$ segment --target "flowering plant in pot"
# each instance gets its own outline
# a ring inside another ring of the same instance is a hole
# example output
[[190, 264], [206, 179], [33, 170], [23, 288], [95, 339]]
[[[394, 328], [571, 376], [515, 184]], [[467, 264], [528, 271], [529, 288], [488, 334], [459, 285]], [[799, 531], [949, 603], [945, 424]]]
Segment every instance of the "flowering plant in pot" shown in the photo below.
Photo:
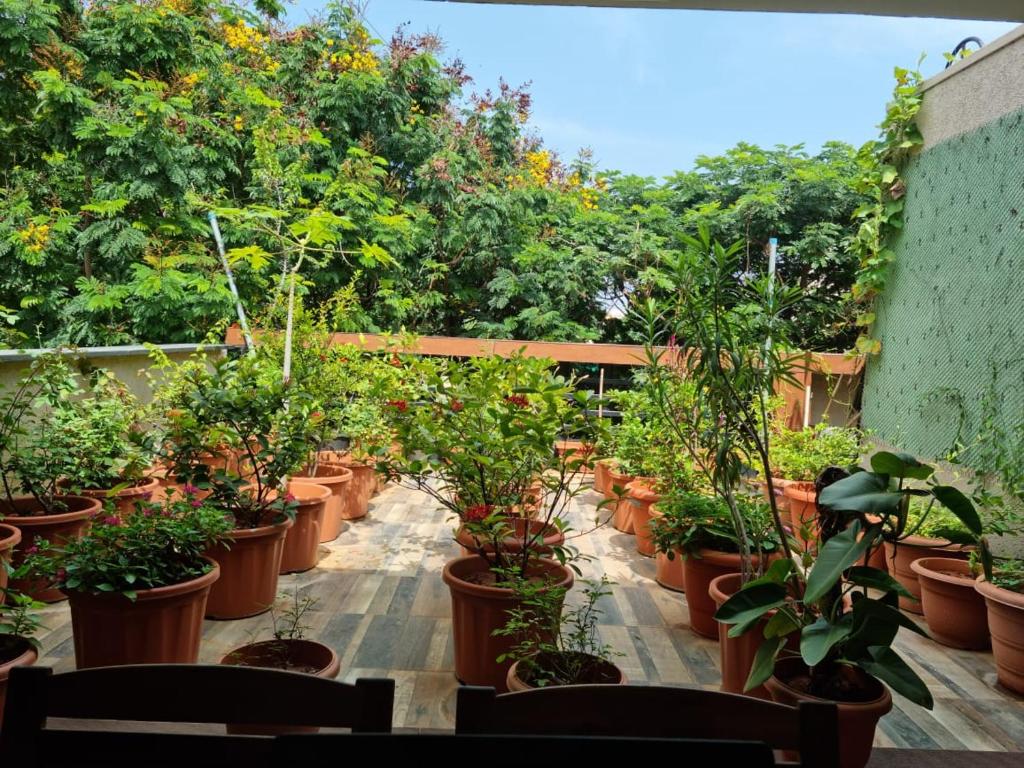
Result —
[[612, 662], [612, 658], [622, 654], [600, 640], [598, 632], [598, 623], [602, 613], [599, 603], [611, 595], [611, 582], [604, 576], [598, 581], [585, 581], [579, 605], [563, 609], [566, 588], [528, 580], [514, 581], [519, 604], [508, 612], [508, 622], [494, 633], [517, 641], [508, 652], [499, 657], [498, 662], [509, 660], [513, 662], [507, 674], [507, 682], [510, 692], [542, 687], [589, 684], [625, 684], [625, 674]]
[[76, 663], [79, 668], [142, 663], [191, 663], [196, 662], [207, 595], [220, 572], [216, 563], [204, 554], [227, 534], [229, 524], [220, 510], [196, 498], [178, 498], [159, 504], [140, 503], [136, 512], [125, 517], [110, 513], [95, 520], [88, 535], [28, 556], [25, 566], [69, 595], [75, 648]]
[[[39, 644], [34, 636], [41, 625], [36, 610], [43, 605], [27, 595], [5, 588], [0, 593], [0, 722], [2, 722], [8, 676], [11, 669], [17, 666], [26, 666], [34, 664], [38, 658]], [[0, 562], [0, 569], [9, 567], [6, 563]]]

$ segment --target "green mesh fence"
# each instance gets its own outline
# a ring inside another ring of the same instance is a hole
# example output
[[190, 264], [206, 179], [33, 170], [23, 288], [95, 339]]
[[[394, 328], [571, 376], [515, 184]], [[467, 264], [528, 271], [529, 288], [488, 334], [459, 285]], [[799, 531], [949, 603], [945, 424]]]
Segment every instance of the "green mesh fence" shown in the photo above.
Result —
[[1024, 110], [1006, 115], [978, 129], [930, 148], [913, 161], [906, 174], [908, 193], [905, 227], [896, 246], [896, 265], [877, 308], [876, 336], [882, 343], [882, 351], [867, 367], [863, 404], [863, 425], [882, 440], [929, 459], [942, 457], [959, 435], [968, 444], [978, 430], [984, 397], [997, 396], [1002, 427], [1016, 434], [1024, 427]]

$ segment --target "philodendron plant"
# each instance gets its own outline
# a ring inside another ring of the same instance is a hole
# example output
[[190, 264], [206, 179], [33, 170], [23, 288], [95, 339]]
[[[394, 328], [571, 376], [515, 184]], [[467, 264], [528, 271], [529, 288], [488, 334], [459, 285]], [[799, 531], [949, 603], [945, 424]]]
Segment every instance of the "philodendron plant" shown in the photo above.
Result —
[[776, 560], [762, 578], [749, 582], [720, 608], [715, 618], [732, 626], [731, 637], [759, 628], [765, 638], [758, 651], [746, 685], [748, 690], [763, 684], [771, 675], [792, 634], [799, 634], [799, 654], [809, 673], [808, 694], [839, 701], [856, 701], [863, 688], [852, 668], [881, 680], [906, 698], [929, 709], [933, 699], [925, 683], [892, 647], [900, 627], [924, 635], [918, 625], [898, 610], [898, 597], [910, 594], [885, 572], [867, 565], [871, 552], [886, 540], [897, 540], [913, 532], [907, 530], [907, 514], [912, 497], [922, 497], [949, 510], [980, 539], [982, 526], [972, 501], [953, 486], [939, 484], [933, 477], [933, 468], [904, 453], [877, 452], [871, 459], [871, 471], [858, 471], [823, 488], [817, 496], [822, 525], [822, 544], [811, 568], [804, 570], [791, 560]]

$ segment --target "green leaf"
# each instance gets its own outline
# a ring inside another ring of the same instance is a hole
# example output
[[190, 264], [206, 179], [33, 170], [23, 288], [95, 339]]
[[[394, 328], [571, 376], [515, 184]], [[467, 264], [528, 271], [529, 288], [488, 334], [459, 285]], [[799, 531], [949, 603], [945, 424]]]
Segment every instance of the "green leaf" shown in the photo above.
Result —
[[926, 684], [892, 648], [887, 646], [874, 646], [869, 649], [870, 658], [858, 660], [858, 665], [867, 672], [890, 686], [893, 690], [917, 704], [929, 710], [934, 706], [933, 698]]
[[902, 500], [901, 493], [889, 491], [888, 477], [867, 472], [857, 472], [823, 489], [818, 498], [819, 505], [838, 511], [852, 511], [868, 514], [885, 516], [894, 512]]
[[777, 655], [787, 642], [783, 636], [778, 638], [767, 639], [760, 645], [755, 655], [749, 675], [744, 688], [745, 693], [761, 685], [773, 675]]
[[934, 471], [933, 467], [922, 463], [910, 454], [880, 451], [871, 456], [871, 465], [874, 472], [895, 477], [925, 480], [931, 476]]
[[835, 644], [844, 639], [849, 635], [852, 629], [852, 621], [847, 617], [835, 623], [830, 622], [824, 617], [820, 617], [816, 622], [804, 627], [801, 633], [800, 651], [804, 662], [811, 667], [815, 666], [823, 661]]
[[728, 624], [744, 624], [761, 617], [767, 612], [782, 605], [786, 602], [786, 590], [783, 585], [772, 583], [748, 585], [728, 599], [718, 610], [714, 616], [717, 621]]
[[859, 560], [873, 540], [872, 536], [860, 536], [861, 526], [859, 521], [854, 521], [849, 527], [829, 540], [820, 548], [818, 557], [808, 576], [803, 601], [809, 605], [820, 599], [832, 589], [845, 571]]
[[800, 625], [788, 611], [783, 609], [777, 611], [767, 622], [764, 629], [764, 637], [769, 638], [773, 638], [782, 637], [790, 634], [795, 631], [800, 629]]
[[980, 518], [973, 504], [969, 498], [955, 487], [946, 485], [937, 485], [932, 488], [932, 492], [936, 499], [947, 508], [976, 536], [982, 535], [983, 529]]
[[868, 566], [853, 566], [847, 571], [846, 578], [850, 583], [867, 588], [875, 589], [886, 592], [894, 592], [905, 597], [912, 597], [911, 593], [901, 584], [884, 571]]

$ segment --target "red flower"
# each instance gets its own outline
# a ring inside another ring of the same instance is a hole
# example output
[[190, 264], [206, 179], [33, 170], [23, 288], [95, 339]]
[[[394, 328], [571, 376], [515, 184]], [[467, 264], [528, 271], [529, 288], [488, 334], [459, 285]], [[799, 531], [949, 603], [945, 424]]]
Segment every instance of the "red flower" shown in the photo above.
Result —
[[454, 399], [450, 402], [450, 407], [453, 412], [461, 412], [464, 408], [464, 403], [458, 400]]
[[408, 403], [404, 400], [389, 400], [387, 403], [388, 406], [394, 408], [400, 412], [406, 412], [408, 408]]
[[479, 504], [466, 509], [464, 513], [465, 519], [470, 522], [480, 522], [486, 519], [494, 511], [494, 505], [490, 504]]
[[191, 506], [194, 508], [199, 508], [203, 506], [203, 502], [202, 501], [197, 499], [193, 499], [191, 502]]
[[62, 582], [66, 579], [67, 575], [66, 569], [60, 567], [55, 574], [57, 580]]
[[505, 401], [511, 405], [520, 408], [527, 408], [529, 405], [529, 400], [525, 395], [519, 394], [505, 396]]
[[199, 492], [199, 488], [193, 485], [189, 484], [185, 484], [182, 489], [185, 494], [190, 496], [195, 494]]
[[33, 555], [39, 553], [39, 546], [34, 545], [25, 550], [25, 555]]
[[103, 522], [107, 525], [111, 526], [116, 527], [121, 525], [121, 518], [115, 515], [104, 517]]
[[394, 355], [390, 360], [390, 364], [395, 367], [402, 367], [402, 363], [398, 356]]
[[296, 496], [290, 492], [287, 492], [284, 498], [286, 503], [291, 503], [295, 501], [296, 500]]

